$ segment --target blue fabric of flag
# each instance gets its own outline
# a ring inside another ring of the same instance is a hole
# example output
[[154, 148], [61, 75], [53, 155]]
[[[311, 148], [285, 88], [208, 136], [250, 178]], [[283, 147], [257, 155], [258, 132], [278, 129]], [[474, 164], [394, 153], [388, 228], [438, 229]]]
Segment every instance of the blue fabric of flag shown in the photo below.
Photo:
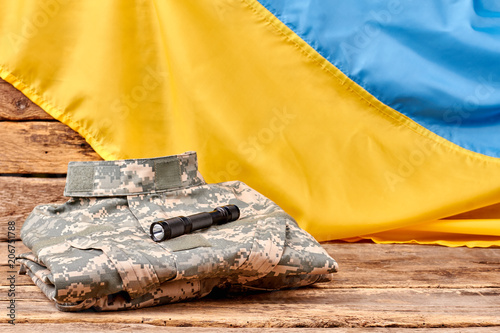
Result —
[[500, 158], [500, 2], [492, 0], [473, 1], [469, 0], [416, 1], [404, 0], [377, 1], [371, 0], [337, 1], [299, 0], [258, 0], [271, 12], [330, 62], [382, 102], [409, 117], [426, 128], [460, 146], [478, 153]]

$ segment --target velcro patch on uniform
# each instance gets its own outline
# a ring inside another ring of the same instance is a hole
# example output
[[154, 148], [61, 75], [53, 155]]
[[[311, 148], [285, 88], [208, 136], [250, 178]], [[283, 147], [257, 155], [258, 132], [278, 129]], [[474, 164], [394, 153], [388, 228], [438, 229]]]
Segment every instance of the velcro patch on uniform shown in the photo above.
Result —
[[94, 186], [94, 166], [72, 166], [68, 171], [69, 173], [67, 179], [67, 188], [66, 188], [68, 192], [85, 192], [92, 191]]
[[155, 161], [155, 184], [156, 190], [167, 190], [165, 189], [180, 187], [182, 183], [181, 181], [181, 177], [179, 161], [176, 159], [168, 161]]

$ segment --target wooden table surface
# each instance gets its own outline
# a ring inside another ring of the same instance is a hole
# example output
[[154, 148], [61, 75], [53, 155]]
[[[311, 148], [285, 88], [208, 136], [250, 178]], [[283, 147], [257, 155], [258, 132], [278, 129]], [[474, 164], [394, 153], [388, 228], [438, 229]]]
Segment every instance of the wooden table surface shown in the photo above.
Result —
[[[321, 244], [339, 262], [340, 268], [333, 281], [304, 288], [274, 292], [239, 295], [214, 294], [200, 300], [129, 311], [66, 313], [58, 311], [27, 276], [15, 274], [15, 297], [9, 297], [11, 269], [8, 265], [8, 226], [15, 223], [15, 250], [18, 254], [28, 250], [19, 239], [19, 231], [26, 217], [37, 203], [64, 203], [63, 191], [67, 163], [72, 160], [96, 160], [101, 159], [78, 134], [50, 117], [10, 85], [0, 80], [0, 190], [0, 302], [0, 331], [33, 332], [67, 332], [72, 330], [82, 332], [121, 331], [214, 332], [280, 332], [285, 330], [295, 332], [326, 330], [337, 332], [500, 332], [500, 248], [449, 248], [438, 246], [412, 245], [380, 245], [367, 242], [363, 243], [330, 242]], [[8, 324], [8, 304], [11, 299], [15, 299], [16, 313], [15, 326]]]

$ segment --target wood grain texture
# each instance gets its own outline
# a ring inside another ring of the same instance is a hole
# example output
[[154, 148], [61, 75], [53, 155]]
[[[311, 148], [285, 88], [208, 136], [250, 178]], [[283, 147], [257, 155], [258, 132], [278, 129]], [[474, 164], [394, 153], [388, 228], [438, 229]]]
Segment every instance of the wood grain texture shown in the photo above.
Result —
[[1, 79], [0, 80], [0, 120], [53, 120], [55, 119], [31, 101], [13, 86]]
[[[89, 332], [160, 332], [183, 333], [220, 333], [221, 327], [182, 327], [158, 326], [146, 324], [98, 323], [64, 323], [56, 324], [52, 323], [36, 324], [25, 324], [15, 326], [15, 333], [31, 333], [35, 332], [39, 333], [80, 332], [84, 333]], [[432, 333], [491, 333], [496, 327], [479, 327], [457, 328], [399, 328], [285, 328], [226, 328], [222, 330], [225, 333], [282, 333], [286, 332], [297, 333], [313, 333], [317, 332], [348, 333], [421, 333], [425, 332]], [[12, 326], [7, 324], [0, 324], [0, 331], [5, 330], [12, 329]]]
[[64, 124], [57, 122], [0, 122], [0, 173], [12, 173], [16, 174], [37, 173], [66, 173], [68, 161], [89, 161], [101, 159], [84, 139]]
[[37, 178], [15, 177], [0, 177], [0, 211], [0, 240], [7, 240], [7, 225], [8, 221], [15, 221], [17, 239], [19, 236], [19, 232], [24, 222], [35, 206], [42, 204], [63, 203], [69, 199], [63, 196], [65, 182], [65, 178]]
[[[397, 327], [413, 328], [440, 327], [485, 327], [500, 326], [500, 317], [498, 312], [500, 307], [500, 288], [486, 289], [478, 288], [474, 290], [462, 289], [421, 289], [399, 288], [324, 289], [304, 288], [268, 293], [250, 294], [229, 299], [223, 298], [207, 298], [195, 301], [167, 305], [130, 311], [97, 313], [89, 311], [81, 313], [69, 313], [59, 312], [50, 301], [35, 299], [30, 295], [39, 293], [36, 286], [19, 286], [16, 291], [17, 301], [17, 323], [54, 323], [69, 322], [146, 324], [160, 326], [229, 327]], [[8, 287], [0, 287], [3, 292]], [[6, 324], [7, 318], [0, 320]]]
[[356, 243], [336, 244], [324, 243], [323, 246], [331, 256], [338, 261], [340, 268], [334, 280], [328, 284], [341, 285], [345, 288], [352, 287], [358, 288], [363, 287], [382, 287], [389, 288], [393, 287], [430, 288], [466, 288], [470, 287], [479, 288], [487, 287], [500, 288], [500, 248], [469, 248], [465, 247], [453, 248], [429, 245]]
[[[4, 241], [0, 241], [0, 267], [2, 267], [2, 269], [0, 272], [4, 272], [4, 267], [2, 266], [6, 266], [8, 263], [7, 252], [8, 254], [7, 248], [8, 250], [8, 242]], [[20, 241], [16, 241], [14, 244], [10, 243], [10, 244], [14, 245], [16, 250], [15, 251], [16, 255], [19, 254], [26, 252], [30, 252], [30, 250]], [[8, 283], [5, 281], [0, 281], [0, 285], [5, 285]], [[6, 271], [8, 269], [6, 268], [5, 268]]]
[[[12, 271], [16, 271], [17, 273], [19, 270], [19, 264], [17, 264], [14, 270], [13, 270], [8, 266], [4, 265], [0, 265], [0, 275], [2, 282], [1, 280], [0, 286], [5, 286], [9, 285], [9, 281], [8, 281], [3, 277], [9, 276], [13, 274]], [[24, 275], [16, 274], [16, 286], [30, 286], [34, 285], [33, 281], [31, 279], [28, 275]], [[2, 255], [5, 256], [5, 248], [2, 248]], [[18, 254], [22, 252], [16, 251], [17, 255]]]

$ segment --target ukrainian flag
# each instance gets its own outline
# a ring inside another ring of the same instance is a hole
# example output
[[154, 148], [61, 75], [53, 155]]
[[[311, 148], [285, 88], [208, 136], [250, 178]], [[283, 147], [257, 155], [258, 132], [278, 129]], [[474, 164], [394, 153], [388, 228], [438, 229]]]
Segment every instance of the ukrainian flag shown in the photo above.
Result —
[[405, 0], [372, 1], [264, 0], [137, 0], [77, 1], [61, 0], [19, 1], [0, 0], [0, 74], [53, 116], [80, 133], [104, 159], [140, 158], [177, 154], [189, 150], [198, 151], [201, 171], [209, 182], [241, 179], [279, 204], [318, 240], [370, 238], [378, 242], [410, 242], [476, 246], [500, 245], [500, 5], [494, 0], [447, 0], [428, 2]]

